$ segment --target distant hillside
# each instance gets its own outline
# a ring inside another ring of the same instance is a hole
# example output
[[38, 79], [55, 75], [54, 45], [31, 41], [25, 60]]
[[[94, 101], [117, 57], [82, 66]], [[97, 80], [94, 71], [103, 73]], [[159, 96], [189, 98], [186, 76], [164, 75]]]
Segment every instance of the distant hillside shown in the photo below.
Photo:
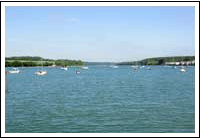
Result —
[[84, 62], [86, 66], [87, 65], [111, 65], [113, 63], [109, 62]]
[[171, 57], [163, 57], [149, 58], [138, 61], [125, 62], [117, 63], [117, 65], [161, 65], [165, 63], [166, 62], [175, 62], [186, 61], [190, 61], [195, 60], [195, 56], [173, 56]]
[[83, 62], [79, 60], [80, 61], [75, 60], [61, 59], [56, 60], [52, 59], [47, 59], [37, 56], [21, 56], [17, 57], [6, 57], [5, 60], [6, 60], [5, 62], [5, 66], [8, 67], [24, 67], [28, 66], [26, 67], [39, 66], [49, 66], [53, 65], [62, 66], [68, 66], [79, 65], [83, 65]]

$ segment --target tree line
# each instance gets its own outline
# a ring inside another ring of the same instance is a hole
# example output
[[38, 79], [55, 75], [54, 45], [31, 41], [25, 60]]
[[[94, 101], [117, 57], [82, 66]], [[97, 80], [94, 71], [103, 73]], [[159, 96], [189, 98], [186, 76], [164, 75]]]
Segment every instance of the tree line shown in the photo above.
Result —
[[[70, 66], [77, 65], [81, 65], [85, 64], [83, 62], [79, 60], [80, 61], [75, 60], [61, 59], [56, 60], [50, 59], [45, 59], [41, 57], [37, 57], [36, 55], [36, 57], [26, 56], [23, 56], [19, 57], [6, 57], [5, 60], [6, 58], [5, 65], [7, 67], [24, 67], [41, 66], [50, 66], [54, 65], [61, 66]], [[44, 61], [46, 62], [43, 62]]]
[[173, 57], [163, 57], [149, 58], [138, 61], [125, 62], [117, 63], [117, 65], [162, 65], [166, 63], [164, 62], [176, 62], [187, 61], [191, 61], [195, 60], [195, 56], [173, 56], [175, 57], [171, 56]]
[[41, 63], [30, 61], [31, 62], [26, 61], [28, 62], [16, 61], [5, 61], [5, 67], [29, 67], [40, 66], [44, 65], [42, 66], [49, 66], [53, 65], [53, 62], [45, 62]]

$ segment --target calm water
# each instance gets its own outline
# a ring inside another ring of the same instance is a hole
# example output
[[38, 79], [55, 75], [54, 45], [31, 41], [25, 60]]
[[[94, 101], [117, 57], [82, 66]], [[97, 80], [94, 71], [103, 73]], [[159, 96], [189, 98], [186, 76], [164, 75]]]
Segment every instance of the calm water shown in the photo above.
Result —
[[178, 68], [173, 70], [171, 67], [151, 66], [151, 71], [144, 68], [134, 72], [130, 66], [121, 66], [117, 69], [113, 69], [108, 66], [96, 65], [98, 66], [89, 66], [89, 70], [82, 70], [80, 74], [74, 74], [75, 68], [71, 68], [67, 71], [57, 68], [44, 68], [48, 71], [48, 75], [42, 76], [37, 76], [32, 74], [39, 68], [18, 68], [24, 71], [18, 74], [10, 74], [6, 76], [6, 120], [6, 132], [9, 133], [81, 133], [158, 133], [194, 133], [195, 99], [195, 71], [193, 66], [188, 67], [188, 73], [180, 73]]

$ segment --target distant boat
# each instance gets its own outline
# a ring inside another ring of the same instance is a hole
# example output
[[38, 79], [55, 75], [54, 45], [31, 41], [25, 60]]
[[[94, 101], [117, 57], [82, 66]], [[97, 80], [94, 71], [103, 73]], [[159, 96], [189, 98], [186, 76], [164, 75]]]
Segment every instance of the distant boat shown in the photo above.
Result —
[[109, 67], [114, 68], [118, 68], [118, 66], [112, 65]]
[[181, 67], [180, 72], [187, 72], [186, 68], [185, 67]]
[[47, 71], [43, 71], [43, 62], [42, 64], [42, 70], [40, 71], [35, 72], [34, 74], [39, 75], [47, 75]]
[[38, 71], [34, 73], [37, 75], [46, 75], [47, 73], [47, 71]]
[[68, 67], [63, 67], [60, 69], [67, 70], [68, 70]]
[[88, 69], [88, 67], [80, 67], [83, 69]]
[[82, 73], [80, 71], [76, 71], [75, 73]]
[[10, 73], [20, 73], [21, 71], [17, 68], [13, 68], [13, 70], [11, 71], [8, 72]]
[[151, 67], [148, 67], [147, 70], [151, 70]]
[[118, 68], [118, 66], [114, 66], [111, 68]]
[[133, 66], [131, 66], [134, 70], [138, 70], [139, 68], [139, 66], [137, 65]]
[[140, 68], [144, 68], [146, 66], [140, 66]]

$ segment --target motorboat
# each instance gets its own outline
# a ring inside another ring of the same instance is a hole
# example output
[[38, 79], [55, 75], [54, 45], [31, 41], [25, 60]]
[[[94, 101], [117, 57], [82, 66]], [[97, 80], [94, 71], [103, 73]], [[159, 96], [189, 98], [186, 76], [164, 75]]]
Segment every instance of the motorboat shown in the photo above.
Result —
[[151, 70], [151, 67], [148, 67], [147, 70]]
[[20, 73], [21, 71], [17, 68], [13, 68], [13, 70], [11, 71], [8, 72], [10, 73]]
[[82, 67], [82, 69], [88, 69], [88, 67]]
[[67, 67], [63, 67], [60, 69], [67, 70], [69, 69]]
[[34, 73], [37, 75], [47, 75], [47, 71], [38, 71]]
[[139, 66], [137, 65], [133, 66], [131, 66], [134, 70], [138, 70], [139, 68]]
[[75, 73], [82, 73], [80, 71], [76, 71]]
[[144, 68], [146, 66], [140, 66], [140, 68]]
[[111, 68], [118, 68], [118, 66], [114, 66]]
[[187, 72], [186, 68], [185, 67], [181, 67], [180, 72]]

